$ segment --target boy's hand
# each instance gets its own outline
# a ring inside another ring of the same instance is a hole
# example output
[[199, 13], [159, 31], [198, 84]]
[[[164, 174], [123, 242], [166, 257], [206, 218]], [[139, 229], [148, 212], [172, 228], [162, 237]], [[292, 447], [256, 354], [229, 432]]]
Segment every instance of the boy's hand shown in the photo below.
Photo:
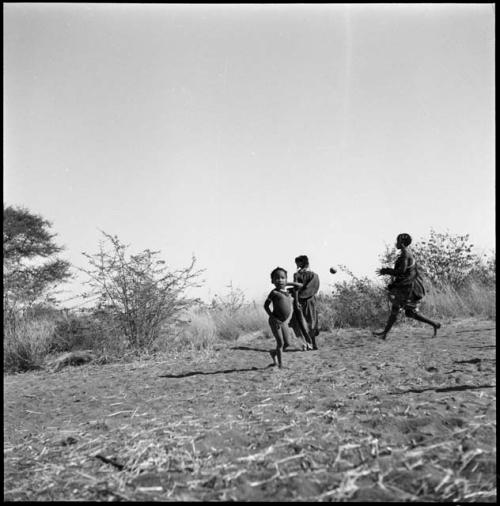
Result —
[[273, 323], [278, 324], [278, 325], [284, 323], [280, 320], [276, 317], [277, 316], [272, 315], [271, 314], [270, 318]]

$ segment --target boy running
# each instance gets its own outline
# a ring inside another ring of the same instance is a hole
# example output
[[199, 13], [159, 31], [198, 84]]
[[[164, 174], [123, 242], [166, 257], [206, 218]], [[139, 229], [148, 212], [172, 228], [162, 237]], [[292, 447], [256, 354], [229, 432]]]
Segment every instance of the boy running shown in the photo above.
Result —
[[434, 338], [441, 324], [428, 319], [418, 313], [418, 305], [425, 294], [425, 290], [423, 284], [418, 268], [412, 253], [409, 247], [412, 241], [410, 234], [398, 234], [396, 241], [396, 248], [401, 250], [401, 254], [397, 259], [393, 268], [382, 268], [377, 270], [377, 275], [390, 275], [395, 278], [393, 282], [388, 285], [389, 296], [392, 302], [392, 308], [386, 325], [383, 331], [379, 332], [373, 332], [374, 336], [385, 339], [396, 320], [400, 310], [404, 308], [406, 316], [428, 324], [432, 326], [434, 330]]

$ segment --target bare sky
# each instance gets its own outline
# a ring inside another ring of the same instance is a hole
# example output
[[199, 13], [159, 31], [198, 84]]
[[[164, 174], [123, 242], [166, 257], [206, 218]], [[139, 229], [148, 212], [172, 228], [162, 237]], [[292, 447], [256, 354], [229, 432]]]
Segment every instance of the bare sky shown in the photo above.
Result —
[[206, 271], [204, 288], [196, 294], [206, 299], [225, 292], [229, 282], [260, 302], [270, 287], [269, 272], [279, 264], [293, 272], [295, 255], [307, 254], [326, 291], [333, 280], [328, 266], [347, 265], [355, 274], [372, 276], [386, 244], [393, 244], [397, 233], [408, 232], [418, 241], [434, 230], [470, 235], [472, 242], [486, 252], [495, 245], [494, 4], [254, 4], [96, 4], [4, 3], [4, 203], [22, 205], [52, 221], [59, 243], [67, 247], [63, 256], [79, 267], [87, 266], [81, 251], [96, 253], [102, 230], [116, 235], [136, 252], [147, 248], [161, 250], [166, 263], [176, 268], [188, 264], [193, 253]]

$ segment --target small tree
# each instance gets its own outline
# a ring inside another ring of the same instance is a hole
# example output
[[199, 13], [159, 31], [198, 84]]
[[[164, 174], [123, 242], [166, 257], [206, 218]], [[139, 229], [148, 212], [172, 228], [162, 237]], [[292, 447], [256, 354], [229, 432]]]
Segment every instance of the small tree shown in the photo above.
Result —
[[50, 232], [51, 222], [23, 207], [4, 206], [3, 221], [4, 288], [4, 311], [7, 315], [11, 315], [18, 310], [28, 308], [48, 298], [53, 288], [70, 277], [70, 263], [55, 257], [63, 248], [57, 245], [54, 241], [55, 234]]
[[180, 270], [170, 271], [163, 260], [157, 258], [160, 252], [147, 249], [136, 255], [127, 254], [128, 245], [125, 245], [115, 236], [102, 232], [111, 248], [106, 251], [104, 243], [100, 242], [98, 254], [83, 253], [90, 263], [90, 269], [79, 269], [89, 276], [88, 284], [91, 290], [85, 296], [97, 295], [99, 300], [97, 309], [107, 311], [121, 329], [128, 340], [130, 346], [135, 347], [147, 346], [158, 337], [162, 326], [181, 311], [195, 302], [185, 296], [185, 291], [190, 287], [200, 286], [197, 280], [202, 271], [194, 268], [196, 259], [193, 257], [190, 265]]

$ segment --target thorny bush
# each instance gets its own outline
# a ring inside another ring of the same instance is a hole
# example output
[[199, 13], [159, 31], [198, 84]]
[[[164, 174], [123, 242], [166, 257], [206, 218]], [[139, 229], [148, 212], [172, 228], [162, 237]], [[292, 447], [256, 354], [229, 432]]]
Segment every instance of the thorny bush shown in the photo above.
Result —
[[102, 232], [108, 244], [108, 250], [101, 241], [99, 252], [92, 255], [83, 253], [89, 262], [91, 268], [81, 270], [89, 276], [87, 283], [91, 289], [85, 295], [89, 297], [97, 295], [99, 299], [97, 309], [107, 312], [127, 338], [129, 345], [134, 348], [146, 347], [159, 337], [162, 327], [195, 301], [185, 296], [186, 289], [200, 285], [197, 280], [202, 271], [194, 269], [196, 260], [194, 256], [187, 267], [177, 270], [170, 270], [164, 261], [158, 257], [160, 252], [147, 249], [140, 253], [133, 255], [127, 252], [128, 246], [124, 244], [115, 236]]

